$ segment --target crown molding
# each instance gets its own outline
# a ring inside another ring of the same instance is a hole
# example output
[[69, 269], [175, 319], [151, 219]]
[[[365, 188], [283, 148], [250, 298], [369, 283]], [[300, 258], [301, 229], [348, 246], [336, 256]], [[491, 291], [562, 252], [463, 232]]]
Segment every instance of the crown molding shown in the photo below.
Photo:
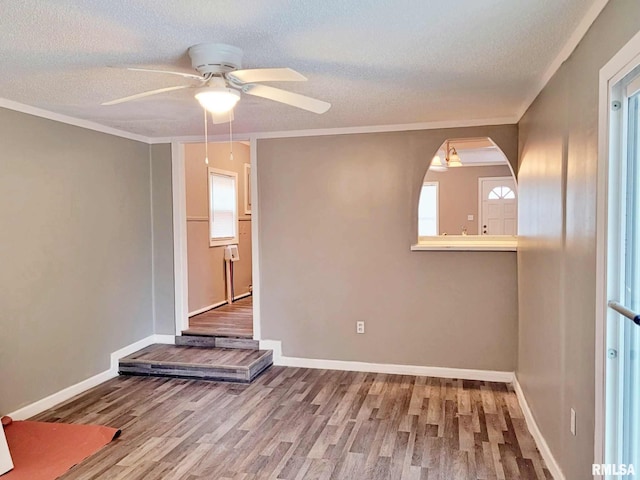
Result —
[[[516, 124], [518, 120], [514, 117], [495, 118], [455, 121], [444, 121], [350, 127], [342, 127], [318, 129], [309, 129], [285, 131], [239, 133], [234, 135], [234, 141], [247, 142], [254, 138], [258, 139], [337, 135], [371, 133], [424, 130], [510, 124]], [[177, 142], [182, 143], [199, 143], [204, 142], [204, 135], [157, 137], [149, 137], [113, 128], [87, 120], [74, 117], [31, 106], [0, 97], [0, 107], [15, 111], [87, 129], [149, 144], [156, 144]], [[225, 134], [208, 136], [208, 142], [228, 142], [229, 136]]]
[[[443, 121], [349, 127], [344, 127], [283, 131], [239, 133], [234, 136], [237, 141], [248, 141], [253, 138], [262, 139], [373, 133], [425, 130], [509, 124], [517, 124], [540, 93], [560, 67], [569, 57], [607, 4], [609, 0], [595, 0], [560, 51], [522, 104], [516, 116], [496, 118], [455, 121]], [[174, 142], [187, 143], [204, 142], [204, 135], [186, 136], [149, 137], [106, 126], [95, 122], [54, 112], [0, 97], [0, 107], [103, 133], [149, 144], [169, 143]], [[228, 135], [216, 135], [208, 137], [211, 142], [228, 141]]]
[[597, 18], [607, 4], [609, 0], [596, 0], [588, 10], [558, 54], [550, 64], [543, 75], [526, 98], [518, 111], [516, 124], [520, 121], [526, 112], [544, 88], [561, 66], [570, 56], [583, 38], [593, 23]]
[[[517, 117], [499, 117], [495, 118], [469, 120], [425, 122], [402, 124], [394, 124], [348, 127], [341, 127], [318, 129], [309, 129], [263, 132], [255, 132], [234, 134], [234, 141], [242, 142], [252, 138], [259, 139], [285, 138], [300, 137], [356, 134], [377, 133], [455, 128], [517, 124]], [[204, 135], [190, 136], [158, 137], [149, 139], [151, 143], [168, 143], [172, 142], [187, 143], [204, 142]], [[230, 138], [227, 134], [208, 136], [209, 142], [226, 142]]]
[[0, 108], [3, 108], [63, 123], [99, 132], [149, 144], [151, 143], [151, 139], [148, 137], [117, 129], [94, 122], [58, 113], [6, 99], [0, 97]]

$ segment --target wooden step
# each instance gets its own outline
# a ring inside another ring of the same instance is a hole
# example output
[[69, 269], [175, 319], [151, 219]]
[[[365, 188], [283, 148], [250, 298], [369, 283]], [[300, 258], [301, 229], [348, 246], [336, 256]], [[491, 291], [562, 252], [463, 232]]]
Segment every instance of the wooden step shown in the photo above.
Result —
[[231, 327], [207, 326], [205, 327], [194, 326], [182, 331], [182, 335], [195, 336], [209, 336], [233, 338], [238, 338], [253, 339], [253, 335], [252, 331], [243, 331], [239, 328]]
[[224, 337], [204, 335], [183, 335], [175, 337], [175, 345], [207, 348], [225, 348], [236, 349], [259, 350], [259, 341], [249, 338]]
[[207, 348], [154, 344], [119, 360], [119, 373], [123, 374], [186, 378], [208, 380], [227, 381], [249, 383], [273, 363], [271, 350], [259, 350], [216, 348]]

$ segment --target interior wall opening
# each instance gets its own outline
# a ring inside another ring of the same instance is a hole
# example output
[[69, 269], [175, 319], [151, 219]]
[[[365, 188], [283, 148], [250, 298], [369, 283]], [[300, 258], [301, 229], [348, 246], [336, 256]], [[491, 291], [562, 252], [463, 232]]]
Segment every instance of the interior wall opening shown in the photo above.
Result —
[[490, 139], [486, 138], [461, 138], [445, 140], [433, 157], [424, 179], [420, 198], [418, 232], [418, 236], [459, 235], [517, 235], [517, 188], [514, 174], [506, 157], [502, 152]]
[[253, 309], [251, 192], [250, 146], [248, 142], [209, 142], [207, 155], [204, 142], [184, 144], [184, 167], [186, 227], [188, 313], [188, 327], [182, 331], [182, 335], [246, 338], [253, 338]]

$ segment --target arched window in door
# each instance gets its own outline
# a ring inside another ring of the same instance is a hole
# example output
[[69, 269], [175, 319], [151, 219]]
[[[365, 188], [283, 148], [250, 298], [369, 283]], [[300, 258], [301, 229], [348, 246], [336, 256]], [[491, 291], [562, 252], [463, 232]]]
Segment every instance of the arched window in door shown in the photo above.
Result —
[[488, 198], [489, 200], [508, 199], [515, 199], [515, 194], [512, 189], [506, 186], [500, 186], [492, 189], [489, 194]]

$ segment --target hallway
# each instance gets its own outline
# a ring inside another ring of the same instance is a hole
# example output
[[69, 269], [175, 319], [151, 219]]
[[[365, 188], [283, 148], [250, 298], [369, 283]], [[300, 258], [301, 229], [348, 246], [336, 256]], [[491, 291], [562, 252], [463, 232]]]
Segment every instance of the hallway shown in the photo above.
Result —
[[183, 335], [218, 336], [245, 338], [253, 338], [253, 301], [252, 296], [248, 296], [231, 304], [227, 304], [200, 314], [194, 316], [189, 319], [189, 329], [182, 331]]

